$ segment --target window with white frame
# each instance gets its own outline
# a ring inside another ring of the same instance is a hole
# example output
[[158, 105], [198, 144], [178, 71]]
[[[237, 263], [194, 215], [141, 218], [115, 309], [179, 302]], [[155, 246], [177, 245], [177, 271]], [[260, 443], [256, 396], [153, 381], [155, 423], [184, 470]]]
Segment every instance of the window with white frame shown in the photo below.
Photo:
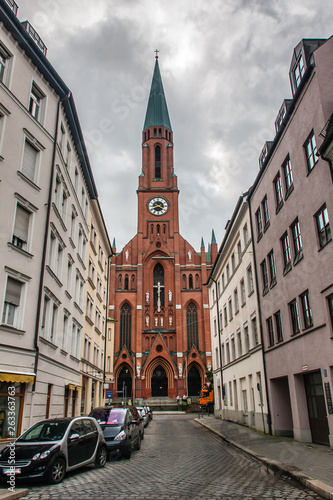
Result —
[[67, 349], [68, 335], [68, 331], [69, 317], [68, 313], [65, 313], [63, 317], [63, 325], [62, 338], [61, 349], [64, 351], [68, 350]]
[[226, 358], [227, 364], [230, 363], [230, 350], [229, 341], [227, 341], [226, 344]]
[[24, 145], [23, 157], [21, 169], [22, 174], [33, 183], [36, 183], [37, 174], [38, 158], [39, 152], [26, 138]]
[[82, 311], [83, 307], [83, 301], [84, 283], [84, 279], [78, 270], [76, 270], [75, 290], [75, 301], [77, 305]]
[[297, 61], [293, 70], [295, 84], [296, 86], [296, 88], [298, 88], [303, 77], [304, 73], [304, 65], [302, 53], [301, 53]]
[[233, 317], [233, 315], [232, 300], [230, 296], [228, 300], [229, 316], [229, 321], [231, 321]]
[[298, 309], [297, 300], [295, 299], [289, 303], [289, 307], [291, 318], [291, 319], [293, 334], [294, 335], [300, 332], [300, 323]]
[[238, 241], [237, 247], [238, 263], [239, 264], [241, 262], [242, 258], [242, 254], [241, 241]]
[[63, 252], [65, 245], [62, 239], [59, 234], [56, 230], [53, 224], [51, 224], [50, 238], [49, 251], [49, 257], [48, 264], [50, 268], [57, 277], [61, 280], [62, 276]]
[[238, 294], [238, 290], [237, 287], [234, 291], [234, 303], [235, 313], [236, 315], [239, 311], [239, 303]]
[[255, 215], [256, 215], [257, 231], [257, 235], [258, 241], [262, 236], [263, 232], [263, 228], [262, 221], [261, 211], [260, 207], [259, 207]]
[[20, 198], [16, 206], [15, 220], [12, 238], [12, 243], [16, 248], [22, 249], [26, 251], [30, 251], [31, 243], [31, 237], [30, 232], [32, 216], [32, 209], [36, 210], [37, 209], [24, 200]]
[[248, 352], [250, 349], [250, 345], [249, 330], [248, 325], [246, 322], [244, 325], [244, 332], [245, 348], [245, 352]]
[[2, 319], [2, 323], [16, 328], [20, 328], [20, 310], [22, 303], [22, 291], [24, 284], [20, 281], [13, 277], [9, 276], [7, 278], [6, 289], [3, 307]]
[[68, 256], [67, 267], [66, 288], [66, 290], [71, 296], [72, 285], [73, 267], [73, 259], [70, 255]]
[[56, 343], [58, 314], [60, 303], [52, 293], [49, 289], [45, 289], [44, 294], [43, 310], [42, 315], [41, 329], [41, 333], [42, 337], [51, 342], [55, 344]]
[[96, 307], [95, 316], [95, 326], [100, 332], [101, 330], [101, 312], [98, 307]]
[[65, 163], [67, 168], [69, 168], [69, 166], [71, 155], [71, 148], [69, 143], [67, 140], [66, 149], [66, 154]]
[[77, 167], [75, 167], [74, 172], [74, 188], [76, 193], [78, 193], [79, 177], [79, 172]]
[[286, 198], [291, 191], [293, 187], [293, 176], [291, 167], [291, 163], [289, 155], [288, 156], [283, 165], [282, 166], [284, 176], [286, 191]]
[[269, 290], [268, 283], [268, 277], [266, 260], [265, 258], [260, 264], [262, 277], [263, 295], [265, 295], [268, 291]]
[[291, 257], [289, 239], [288, 234], [289, 233], [285, 232], [281, 239], [284, 263], [284, 274], [286, 274], [291, 268]]
[[252, 266], [250, 265], [247, 269], [248, 287], [248, 295], [252, 294], [252, 293], [254, 290], [254, 284], [253, 279]]
[[235, 360], [236, 358], [236, 354], [235, 339], [233, 334], [231, 337], [231, 352], [232, 360]]
[[34, 81], [32, 84], [29, 101], [29, 106], [28, 108], [31, 115], [37, 120], [42, 123], [43, 117], [44, 105], [43, 107], [45, 96], [45, 95], [36, 84]]
[[326, 204], [324, 204], [315, 216], [316, 222], [320, 248], [322, 248], [328, 243], [332, 240], [331, 235], [330, 220], [329, 222], [328, 212]]
[[93, 304], [94, 306], [93, 300], [90, 295], [91, 294], [87, 293], [86, 308], [86, 314], [88, 318], [92, 321], [93, 321]]
[[305, 150], [308, 169], [309, 172], [313, 169], [318, 160], [316, 142], [314, 132], [313, 130], [304, 145]]
[[304, 326], [305, 329], [310, 327], [313, 326], [313, 320], [309, 297], [309, 290], [307, 290], [300, 296], [301, 300]]
[[73, 319], [72, 328], [72, 336], [71, 349], [71, 353], [75, 358], [79, 359], [80, 357], [80, 353], [81, 341], [80, 343], [81, 335], [81, 326], [74, 320]]
[[76, 221], [77, 213], [74, 207], [75, 206], [72, 206], [71, 221], [70, 233], [70, 237], [73, 243], [74, 245], [75, 243], [75, 233]]
[[59, 147], [62, 154], [63, 152], [64, 143], [65, 133], [65, 128], [63, 124], [63, 123], [60, 124], [59, 141]]
[[259, 337], [258, 333], [257, 320], [255, 316], [251, 318], [251, 323], [253, 342], [254, 346], [257, 346], [259, 343]]
[[246, 301], [246, 296], [245, 281], [243, 277], [240, 282], [241, 296], [241, 304], [242, 306], [245, 305]]
[[[2, 151], [3, 145], [4, 133], [5, 129], [5, 125], [7, 118], [8, 115], [10, 115], [10, 111], [4, 106], [0, 103], [0, 156]], [[0, 158], [1, 160], [1, 156]]]
[[274, 337], [274, 328], [273, 321], [272, 317], [269, 317], [266, 321], [267, 328], [268, 342], [268, 346], [271, 347], [273, 346], [275, 342]]
[[12, 56], [10, 52], [5, 48], [3, 44], [0, 43], [0, 81], [7, 86], [9, 85], [10, 68], [10, 64], [12, 59]]
[[224, 313], [224, 326], [227, 326], [228, 322], [227, 313], [227, 308], [225, 304], [223, 309]]
[[283, 331], [282, 322], [281, 313], [282, 312], [278, 311], [274, 314], [275, 321], [276, 331], [277, 342], [282, 342], [283, 340]]
[[245, 246], [246, 246], [249, 240], [249, 233], [247, 224], [246, 222], [243, 228], [244, 245]]
[[273, 182], [274, 184], [275, 195], [276, 201], [276, 213], [279, 211], [283, 204], [283, 193], [282, 188], [281, 175], [279, 171]]
[[272, 249], [270, 253], [268, 255], [269, 270], [270, 278], [270, 287], [272, 288], [276, 283], [276, 270], [275, 263], [274, 250]]
[[240, 329], [236, 332], [237, 336], [237, 342], [238, 352], [238, 356], [241, 357], [243, 353], [242, 346], [242, 342], [241, 331]]
[[264, 199], [263, 197], [262, 205], [264, 217], [264, 231], [266, 230], [269, 225], [270, 221], [269, 220], [269, 211], [267, 195], [265, 195]]
[[294, 254], [295, 256], [294, 260], [294, 264], [296, 264], [302, 252], [302, 241], [301, 237], [300, 226], [298, 218], [296, 218], [296, 219], [291, 226], [291, 228], [293, 239]]

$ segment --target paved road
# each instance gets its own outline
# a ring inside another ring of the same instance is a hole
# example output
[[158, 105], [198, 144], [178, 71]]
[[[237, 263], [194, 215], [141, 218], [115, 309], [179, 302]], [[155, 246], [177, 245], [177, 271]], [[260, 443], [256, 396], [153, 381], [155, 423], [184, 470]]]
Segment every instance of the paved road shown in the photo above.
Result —
[[270, 499], [320, 499], [315, 493], [296, 486], [288, 479], [275, 476], [266, 472], [264, 467], [194, 422], [192, 415], [154, 415], [154, 419], [146, 430], [144, 440], [140, 451], [133, 453], [130, 460], [111, 460], [104, 469], [85, 468], [68, 475], [60, 485], [48, 486], [49, 485], [27, 486], [30, 490], [29, 495], [23, 498], [29, 500], [69, 500], [138, 499], [142, 500], [199, 499], [248, 499]]

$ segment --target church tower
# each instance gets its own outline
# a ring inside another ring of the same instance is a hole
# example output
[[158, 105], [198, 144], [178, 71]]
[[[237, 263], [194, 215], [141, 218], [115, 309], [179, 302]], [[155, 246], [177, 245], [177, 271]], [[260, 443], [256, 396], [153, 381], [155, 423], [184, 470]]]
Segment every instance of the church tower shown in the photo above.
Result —
[[157, 57], [155, 65], [142, 136], [142, 165], [137, 193], [138, 201], [138, 222], [137, 233], [118, 254], [112, 257], [110, 273], [109, 308], [109, 317], [115, 320], [114, 371], [114, 384], [109, 386], [120, 396], [133, 399], [157, 397], [197, 396], [205, 380], [205, 373], [211, 366], [211, 348], [207, 289], [203, 286], [206, 282], [212, 266], [212, 258], [217, 252], [216, 241], [212, 239], [211, 252], [206, 253], [203, 242], [199, 253], [179, 234], [179, 220], [177, 176], [174, 172], [173, 135]]

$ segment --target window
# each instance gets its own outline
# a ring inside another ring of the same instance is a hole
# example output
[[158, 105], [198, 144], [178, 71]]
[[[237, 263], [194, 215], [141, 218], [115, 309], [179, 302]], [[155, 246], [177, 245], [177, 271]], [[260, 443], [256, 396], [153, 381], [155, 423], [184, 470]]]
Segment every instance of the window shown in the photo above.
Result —
[[327, 297], [328, 310], [330, 319], [331, 327], [333, 331], [333, 295], [331, 295]]
[[80, 350], [81, 344], [80, 340], [81, 336], [81, 328], [77, 322], [73, 320], [72, 329], [72, 339], [71, 352], [74, 357], [78, 359], [80, 358]]
[[74, 174], [74, 187], [76, 194], [78, 191], [79, 177], [79, 173], [77, 167], [75, 167]]
[[154, 268], [153, 277], [153, 291], [154, 307], [164, 307], [165, 296], [164, 285], [164, 270], [163, 266], [159, 263], [157, 263]]
[[32, 145], [28, 140], [25, 140], [24, 147], [23, 158], [21, 170], [22, 174], [31, 181], [35, 182], [36, 177], [37, 163], [38, 150], [34, 147]]
[[248, 295], [252, 294], [253, 290], [254, 292], [254, 287], [253, 276], [251, 264], [247, 269], [248, 284], [248, 288], [249, 292]]
[[18, 248], [28, 251], [28, 240], [30, 220], [31, 212], [24, 207], [17, 203], [16, 211], [14, 229], [12, 237], [12, 244]]
[[59, 145], [61, 152], [62, 153], [63, 153], [63, 149], [65, 133], [65, 129], [63, 124], [61, 122], [60, 128], [59, 141]]
[[276, 328], [276, 332], [277, 342], [282, 342], [283, 340], [283, 334], [282, 323], [281, 312], [279, 311], [274, 314]]
[[227, 282], [229, 281], [230, 277], [230, 271], [229, 264], [227, 264], [226, 269]]
[[238, 351], [238, 356], [241, 357], [242, 355], [242, 343], [241, 332], [240, 329], [237, 333], [237, 337]]
[[189, 289], [193, 289], [193, 277], [191, 273], [189, 276]]
[[284, 270], [283, 274], [285, 275], [291, 268], [291, 259], [290, 248], [288, 234], [287, 232], [282, 236], [281, 240], [283, 253], [284, 263]]
[[314, 167], [318, 160], [318, 157], [316, 156], [317, 150], [314, 132], [312, 131], [304, 146], [306, 155], [308, 169], [309, 173]]
[[37, 86], [33, 81], [30, 94], [29, 105], [29, 111], [33, 117], [37, 120], [41, 122], [42, 120], [42, 114], [43, 110], [42, 103], [43, 105], [43, 100], [45, 96]]
[[229, 321], [231, 321], [233, 317], [232, 305], [232, 301], [231, 296], [228, 300], [229, 316]]
[[71, 257], [68, 258], [67, 270], [66, 285], [66, 289], [69, 294], [71, 294], [72, 284], [72, 269], [73, 261]]
[[301, 54], [295, 66], [293, 73], [294, 73], [294, 77], [296, 88], [298, 88], [304, 74], [304, 64], [302, 54]]
[[238, 294], [238, 290], [237, 287], [234, 291], [234, 301], [235, 313], [236, 315], [239, 311], [239, 305]]
[[155, 149], [155, 179], [161, 179], [161, 150], [160, 146], [156, 146]]
[[227, 326], [228, 322], [227, 315], [227, 308], [225, 304], [223, 309], [224, 315], [224, 326]]
[[294, 266], [300, 259], [300, 258], [302, 250], [302, 242], [301, 238], [300, 227], [298, 217], [293, 223], [291, 226], [291, 229], [293, 237], [293, 244], [295, 257], [294, 262]]
[[262, 202], [262, 205], [264, 217], [264, 231], [266, 230], [269, 225], [269, 212], [267, 196], [265, 196]]
[[244, 245], [246, 246], [249, 240], [249, 235], [247, 223], [246, 223], [243, 228]]
[[292, 190], [293, 184], [293, 177], [292, 173], [291, 164], [289, 156], [288, 156], [284, 163], [282, 167], [283, 168], [284, 176], [286, 191], [286, 198]]
[[197, 309], [194, 303], [191, 301], [187, 307], [186, 313], [187, 329], [187, 344], [189, 350], [194, 346], [199, 347], [198, 340], [198, 314]]
[[93, 320], [93, 301], [91, 297], [88, 292], [86, 302], [86, 317], [88, 317], [92, 322]]
[[289, 307], [291, 316], [292, 326], [293, 334], [295, 334], [299, 333], [300, 329], [299, 316], [298, 312], [298, 308], [296, 299], [293, 300], [293, 301], [289, 303]]
[[309, 292], [308, 290], [300, 296], [301, 300], [303, 316], [304, 326], [306, 328], [312, 327], [313, 323], [312, 313], [309, 300]]
[[231, 352], [232, 360], [235, 360], [236, 359], [236, 355], [235, 340], [233, 335], [231, 338]]
[[226, 356], [227, 364], [230, 363], [230, 350], [229, 341], [227, 341], [226, 344]]
[[241, 245], [241, 241], [239, 241], [237, 245], [238, 262], [239, 263], [241, 262], [242, 258], [242, 252]]
[[75, 232], [76, 220], [77, 214], [74, 208], [72, 208], [71, 221], [70, 233], [70, 237], [74, 245], [75, 234]]
[[261, 267], [262, 278], [263, 288], [263, 295], [265, 295], [268, 291], [269, 290], [268, 285], [268, 277], [266, 260], [265, 258], [261, 263], [260, 265]]
[[276, 214], [279, 211], [283, 204], [283, 196], [281, 179], [280, 171], [275, 178], [273, 182], [274, 182], [275, 193], [276, 201]]
[[84, 284], [84, 280], [78, 270], [77, 270], [76, 274], [75, 287], [75, 301], [77, 306], [82, 310], [83, 308], [83, 296]]
[[274, 344], [274, 332], [273, 321], [272, 317], [269, 317], [266, 321], [268, 337], [269, 345], [269, 347], [272, 347]]
[[9, 80], [9, 70], [11, 55], [5, 48], [4, 46], [0, 44], [0, 81], [6, 85], [7, 86], [8, 86]]
[[233, 252], [231, 258], [232, 271], [234, 272], [235, 270], [235, 255]]
[[248, 327], [247, 323], [245, 324], [244, 325], [244, 330], [245, 348], [245, 352], [248, 352], [250, 348], [249, 330]]
[[274, 252], [272, 249], [271, 251], [268, 255], [269, 268], [270, 276], [270, 287], [272, 288], [276, 283], [276, 272], [275, 263]]
[[320, 248], [324, 247], [330, 240], [331, 242], [331, 232], [327, 209], [326, 204], [325, 204], [316, 215], [317, 230], [318, 232], [319, 242]]
[[66, 147], [66, 157], [65, 162], [67, 169], [69, 166], [70, 158], [71, 154], [71, 150], [69, 142], [67, 142]]
[[240, 282], [241, 294], [241, 304], [242, 306], [245, 305], [246, 301], [246, 297], [245, 282], [243, 278]]
[[125, 303], [122, 307], [120, 313], [120, 349], [122, 349], [122, 347], [126, 346], [129, 351], [131, 350], [131, 309], [129, 305], [130, 304]]
[[47, 288], [45, 295], [44, 296], [43, 311], [42, 316], [41, 329], [41, 333], [43, 337], [53, 343], [57, 342], [56, 341], [57, 326], [58, 310], [60, 304], [59, 302]]
[[253, 338], [253, 342], [254, 346], [257, 346], [259, 343], [258, 330], [257, 326], [257, 322], [256, 317], [253, 317], [251, 320], [252, 334]]
[[17, 280], [12, 277], [8, 276], [7, 281], [4, 303], [3, 307], [2, 322], [4, 324], [17, 328], [20, 326], [19, 315], [21, 302], [23, 283]]
[[258, 237], [257, 235], [259, 241], [260, 237], [261, 238], [263, 230], [262, 221], [262, 219], [260, 207], [259, 208], [256, 213], [257, 231]]
[[60, 280], [62, 273], [62, 268], [63, 250], [65, 246], [64, 242], [62, 240], [56, 231], [54, 227], [51, 229], [50, 240], [49, 259], [48, 264], [50, 268], [55, 274]]
[[229, 383], [229, 400], [230, 406], [233, 406], [232, 388], [232, 384], [230, 380]]
[[62, 340], [61, 349], [64, 351], [66, 351], [67, 347], [68, 329], [68, 315], [66, 314], [64, 314], [63, 321], [63, 329]]
[[222, 274], [222, 288], [224, 291], [225, 287], [225, 276], [223, 272]]

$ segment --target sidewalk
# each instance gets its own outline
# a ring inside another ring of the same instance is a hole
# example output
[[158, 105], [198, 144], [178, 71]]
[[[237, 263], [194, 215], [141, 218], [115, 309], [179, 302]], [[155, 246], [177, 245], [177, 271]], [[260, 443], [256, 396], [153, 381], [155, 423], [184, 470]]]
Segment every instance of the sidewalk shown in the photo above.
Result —
[[333, 451], [328, 447], [311, 443], [299, 443], [290, 438], [284, 438], [267, 435], [236, 423], [222, 420], [216, 418], [212, 415], [206, 415], [201, 418], [196, 418], [195, 421], [216, 434], [229, 443], [237, 447], [256, 458], [265, 464], [271, 469], [281, 472], [292, 477], [310, 489], [327, 499], [333, 500]]

